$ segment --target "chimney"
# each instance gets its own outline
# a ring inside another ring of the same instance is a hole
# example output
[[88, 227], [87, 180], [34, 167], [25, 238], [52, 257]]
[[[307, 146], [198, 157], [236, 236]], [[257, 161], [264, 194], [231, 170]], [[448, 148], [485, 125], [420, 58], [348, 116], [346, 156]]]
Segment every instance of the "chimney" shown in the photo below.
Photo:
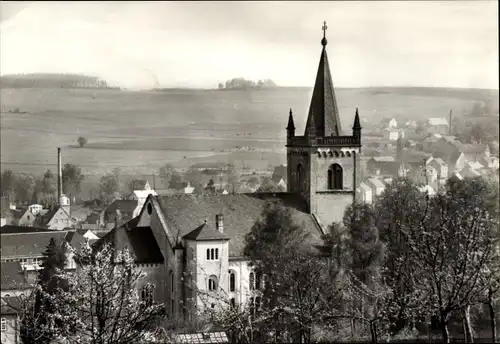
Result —
[[221, 214], [217, 214], [216, 217], [216, 226], [218, 231], [222, 233], [223, 233], [223, 215]]
[[62, 195], [62, 163], [61, 152], [61, 148], [58, 148], [58, 189], [57, 193], [58, 192], [57, 196], [58, 196], [57, 200], [59, 203]]

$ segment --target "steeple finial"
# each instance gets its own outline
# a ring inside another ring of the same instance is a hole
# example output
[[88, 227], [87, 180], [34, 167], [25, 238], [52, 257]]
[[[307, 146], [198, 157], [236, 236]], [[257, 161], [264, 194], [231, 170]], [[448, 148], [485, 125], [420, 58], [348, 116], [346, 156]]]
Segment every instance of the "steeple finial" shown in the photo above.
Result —
[[327, 28], [328, 28], [326, 24], [326, 21], [324, 21], [324, 23], [322, 27], [323, 33], [323, 37], [321, 41], [322, 46], [325, 47], [327, 45], [326, 32]]
[[359, 111], [357, 106], [356, 108], [355, 115], [354, 126], [353, 124], [353, 129], [361, 129], [360, 121], [359, 116]]

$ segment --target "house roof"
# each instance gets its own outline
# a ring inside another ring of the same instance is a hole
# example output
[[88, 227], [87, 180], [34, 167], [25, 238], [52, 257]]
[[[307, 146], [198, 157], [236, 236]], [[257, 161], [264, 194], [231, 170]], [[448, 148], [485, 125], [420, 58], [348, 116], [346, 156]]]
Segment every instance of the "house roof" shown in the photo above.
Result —
[[385, 187], [384, 183], [380, 180], [376, 178], [370, 178], [366, 181], [371, 184], [377, 188], [385, 188]]
[[307, 204], [301, 196], [290, 193], [263, 193], [253, 194], [209, 195], [197, 195], [189, 194], [170, 196], [156, 197], [162, 210], [167, 225], [172, 233], [173, 238], [179, 239], [204, 224], [206, 219], [210, 226], [215, 226], [215, 215], [222, 213], [224, 217], [224, 235], [230, 236], [229, 255], [233, 257], [242, 257], [245, 244], [245, 237], [260, 216], [267, 205], [267, 201], [280, 200], [291, 209], [293, 218], [311, 232], [310, 239], [312, 244], [323, 245], [321, 230], [312, 216], [307, 213]]
[[136, 208], [138, 204], [138, 200], [115, 200], [106, 208], [105, 212], [108, 213], [115, 213], [117, 209], [118, 211], [119, 209], [122, 213], [125, 212], [133, 212]]
[[458, 147], [459, 151], [465, 153], [463, 154], [480, 153], [484, 153], [488, 146], [484, 144], [460, 144]]
[[371, 187], [363, 182], [362, 181], [359, 185], [359, 188], [366, 192], [370, 192], [372, 191]]
[[373, 157], [369, 160], [373, 160], [372, 159], [376, 162], [395, 162], [395, 161], [394, 157], [390, 156], [381, 156], [377, 157]]
[[115, 235], [117, 231], [122, 231], [126, 234], [132, 252], [135, 258], [135, 262], [139, 264], [150, 263], [163, 263], [164, 259], [163, 255], [154, 236], [152, 229], [149, 227], [137, 227], [139, 218], [137, 217], [128, 221], [117, 228], [114, 228], [101, 237], [100, 239], [92, 244], [93, 248], [97, 249], [105, 243], [109, 243], [113, 244]]
[[3, 315], [14, 315], [18, 314], [21, 310], [22, 305], [18, 297], [12, 296], [10, 297], [2, 297], [1, 302], [2, 302], [0, 306], [0, 314]]
[[448, 122], [445, 118], [441, 117], [439, 118], [429, 118], [427, 122], [430, 125], [437, 126], [441, 125], [445, 125], [448, 126]]
[[24, 226], [9, 225], [5, 225], [1, 227], [0, 228], [0, 234], [13, 234], [18, 233], [16, 234], [24, 233], [45, 232], [59, 232], [58, 230], [54, 230], [45, 228], [30, 227]]
[[313, 91], [304, 135], [307, 136], [310, 127], [314, 127], [318, 136], [320, 137], [333, 135], [338, 136], [342, 134], [341, 126], [335, 93], [328, 60], [326, 48], [326, 38], [322, 42], [323, 46], [320, 59], [315, 83]]
[[190, 240], [200, 241], [213, 240], [228, 240], [231, 238], [227, 235], [225, 235], [216, 229], [207, 221], [199, 226], [195, 229], [184, 236], [183, 235], [183, 239]]
[[60, 209], [62, 209], [64, 213], [65, 214], [66, 214], [68, 218], [71, 218], [64, 208], [59, 206], [60, 207], [55, 207], [52, 209], [48, 210], [45, 214], [40, 214], [42, 215], [38, 216], [35, 222], [38, 225], [44, 227], [42, 226], [47, 226]]
[[32, 256], [41, 256], [49, 242], [53, 236], [57, 242], [62, 242], [66, 237], [69, 231], [51, 231], [49, 232], [14, 233], [8, 234], [1, 234], [1, 244], [0, 253], [3, 258], [9, 257]]
[[0, 282], [1, 286], [1, 290], [16, 289], [23, 285], [27, 282], [25, 275], [20, 264], [17, 260], [13, 262], [1, 262], [0, 265], [1, 270], [0, 271], [1, 280]]
[[130, 245], [135, 258], [135, 262], [140, 264], [145, 263], [164, 263], [164, 258], [152, 231], [151, 227], [130, 227], [127, 229], [124, 227], [121, 229], [124, 230], [129, 240]]

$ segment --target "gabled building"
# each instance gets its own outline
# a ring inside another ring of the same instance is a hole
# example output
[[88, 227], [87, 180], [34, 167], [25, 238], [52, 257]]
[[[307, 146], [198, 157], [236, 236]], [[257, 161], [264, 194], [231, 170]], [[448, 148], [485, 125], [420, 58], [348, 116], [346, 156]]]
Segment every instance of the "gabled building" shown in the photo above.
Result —
[[[245, 237], [271, 201], [280, 201], [289, 209], [295, 221], [308, 231], [310, 237], [303, 243], [314, 250], [324, 245], [323, 236], [332, 223], [342, 221], [345, 209], [353, 203], [360, 182], [361, 128], [358, 109], [356, 109], [351, 133], [347, 134], [342, 131], [326, 49], [327, 41], [323, 36], [321, 55], [310, 106], [303, 135], [297, 135], [292, 110], [288, 115], [286, 157], [287, 192], [279, 193], [230, 194], [153, 196], [149, 195], [138, 216], [117, 227], [96, 243], [96, 247], [108, 240], [117, 250], [128, 246], [135, 252], [137, 263], [148, 268], [148, 281], [155, 285], [155, 300], [165, 303], [168, 315], [192, 320], [200, 310], [218, 307], [222, 304], [215, 299], [219, 290], [232, 305], [258, 304], [260, 300], [259, 291], [262, 287], [262, 278], [249, 264], [249, 259], [244, 255]], [[143, 255], [143, 246], [147, 248], [147, 254]]]
[[103, 217], [103, 222], [106, 227], [112, 227], [115, 225], [117, 210], [121, 217], [120, 221], [125, 222], [132, 219], [138, 207], [139, 203], [137, 200], [115, 200], [104, 210]]
[[62, 230], [69, 227], [76, 227], [76, 221], [71, 217], [68, 207], [63, 206], [59, 206], [49, 210], [49, 211], [42, 215], [37, 216], [36, 220], [34, 223], [35, 226], [49, 229]]
[[11, 210], [10, 212], [12, 217], [11, 218], [11, 224], [19, 226], [31, 226], [35, 224], [36, 219], [36, 215], [32, 213], [30, 209], [28, 208], [23, 208], [25, 209], [21, 209]]

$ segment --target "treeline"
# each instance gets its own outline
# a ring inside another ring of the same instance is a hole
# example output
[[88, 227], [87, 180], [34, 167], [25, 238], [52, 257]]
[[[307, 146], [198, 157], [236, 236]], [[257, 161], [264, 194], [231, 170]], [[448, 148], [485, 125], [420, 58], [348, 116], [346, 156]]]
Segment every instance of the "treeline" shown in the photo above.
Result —
[[[213, 315], [207, 315], [211, 322], [226, 329], [237, 343], [270, 342], [287, 342], [310, 343], [319, 341], [379, 341], [416, 340], [433, 341], [439, 336], [446, 343], [457, 339], [471, 342], [478, 338], [477, 329], [487, 329], [486, 339], [493, 343], [497, 335], [496, 331], [500, 292], [500, 234], [498, 228], [498, 187], [478, 177], [477, 179], [451, 180], [441, 194], [431, 197], [420, 192], [410, 180], [396, 179], [374, 204], [354, 204], [347, 209], [342, 223], [333, 224], [325, 238], [326, 244], [319, 251], [312, 248], [309, 239], [310, 235], [301, 224], [294, 220], [289, 210], [278, 203], [270, 203], [246, 238], [245, 254], [250, 258], [255, 275], [250, 275], [250, 301], [247, 307], [227, 307]], [[228, 295], [221, 291], [218, 299], [222, 306], [228, 304]], [[209, 300], [214, 295], [205, 293]]]
[[7, 75], [0, 77], [0, 86], [4, 88], [109, 88], [106, 81], [102, 80], [97, 77], [73, 74], [48, 74], [37, 73], [33, 74], [25, 74]]
[[276, 83], [270, 79], [258, 80], [257, 82], [250, 80], [245, 79], [240, 77], [241, 78], [234, 78], [225, 82], [225, 84], [221, 82], [217, 85], [219, 89], [241, 89], [262, 88], [272, 88], [277, 87]]

